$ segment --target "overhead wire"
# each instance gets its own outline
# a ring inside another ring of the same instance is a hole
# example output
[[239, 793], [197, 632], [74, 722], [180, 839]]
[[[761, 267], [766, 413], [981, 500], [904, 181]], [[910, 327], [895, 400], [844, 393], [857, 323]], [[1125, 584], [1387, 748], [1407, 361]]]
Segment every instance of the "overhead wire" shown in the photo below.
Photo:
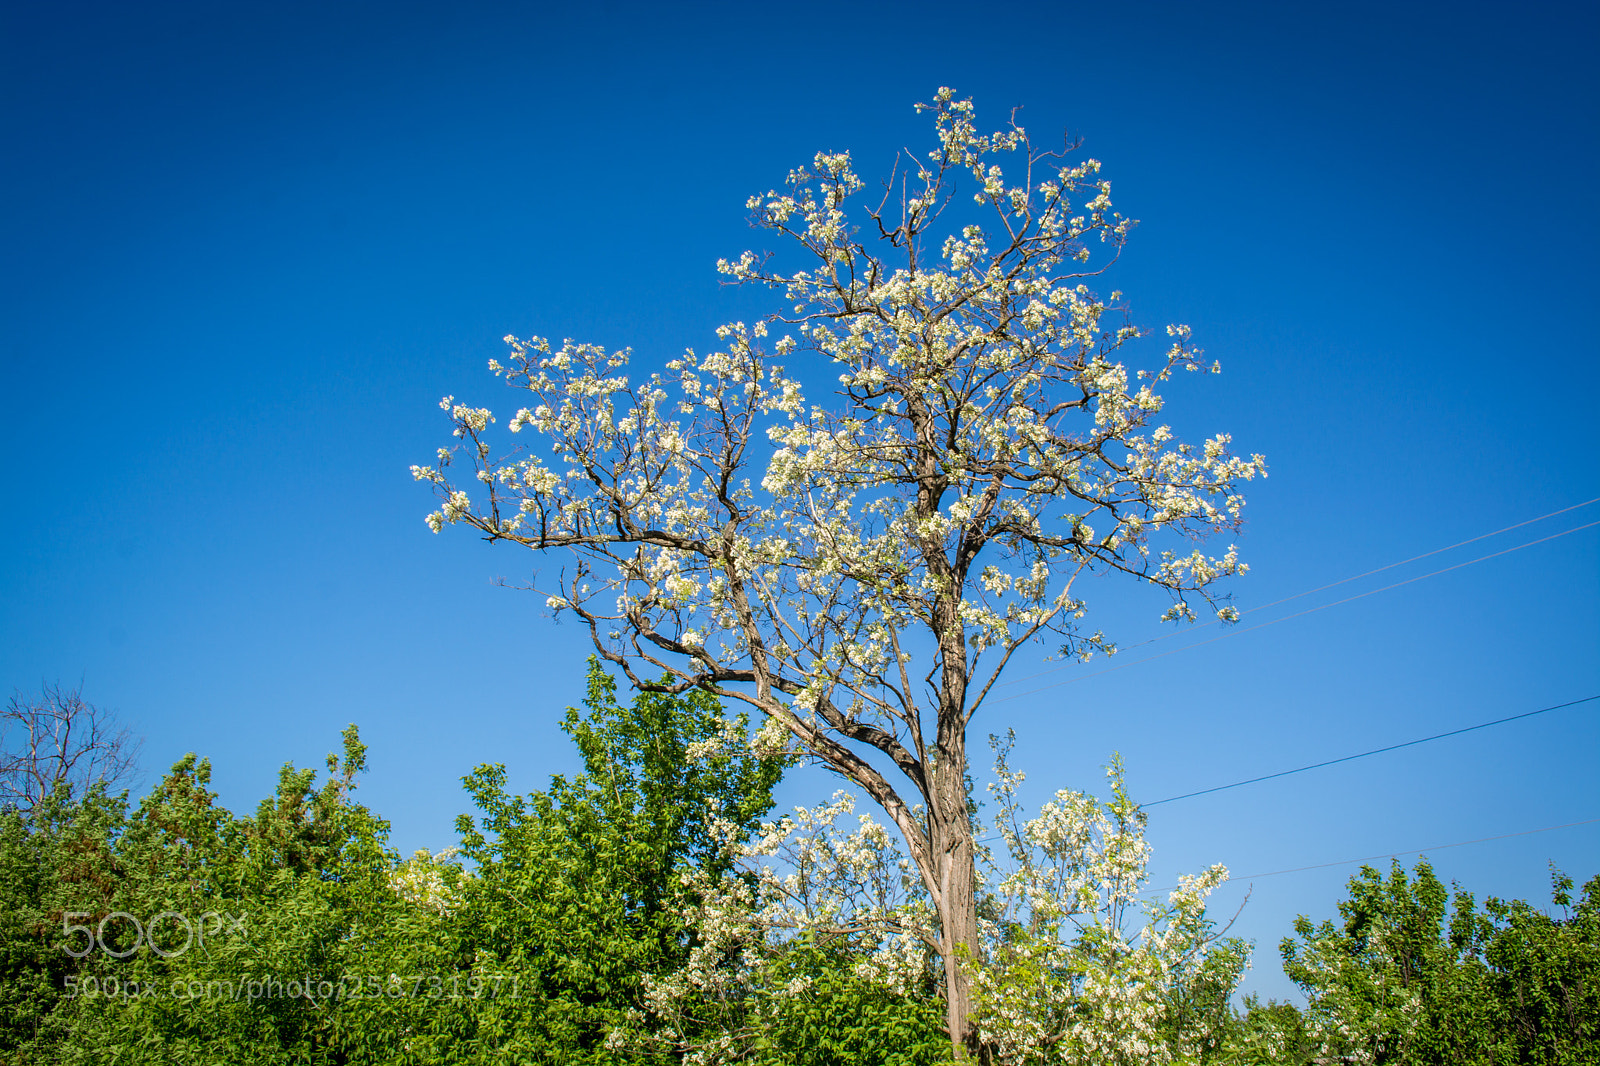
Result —
[[1599, 520], [1532, 541], [1434, 571], [1254, 625], [1230, 630], [1218, 636], [1189, 644], [1140, 659], [1115, 665], [1082, 676], [1048, 684], [1025, 692], [995, 698], [989, 701], [993, 703], [1007, 702], [1080, 681], [1196, 648], [1351, 602], [1531, 547], [1600, 525]]
[[1141, 804], [1146, 808], [1297, 774], [1306, 771], [1330, 766], [1458, 735], [1598, 700], [1599, 694], [1503, 718], [1338, 758], [1261, 776]]
[[[1166, 798], [1137, 805], [1142, 809], [1288, 776], [1306, 771], [1335, 765], [1374, 755], [1397, 750], [1539, 715], [1600, 700], [1600, 694], [1545, 707], [1536, 710], [1502, 718], [1367, 751], [1271, 774], [1256, 777]], [[1002, 838], [999, 836], [988, 836], [974, 842], [987, 843]]]
[[[1433, 550], [1310, 589], [1241, 611], [1241, 616], [1266, 610], [1297, 599], [1382, 573], [1393, 569], [1484, 540], [1600, 502], [1600, 497], [1596, 497], [1565, 507], [1482, 534]], [[1129, 646], [1127, 650], [1159, 642], [1221, 623], [1217, 620], [1211, 620], [1187, 629], [1172, 631]], [[1064, 670], [1078, 664], [1069, 662], [1046, 670], [1001, 682], [1000, 686], [1015, 684]], [[1490, 554], [1472, 562], [1477, 562], [1496, 557]], [[1434, 576], [1448, 571], [1442, 570], [1422, 577]], [[1534, 540], [1524, 547], [1543, 542]], [[1392, 585], [1375, 592], [1399, 586]], [[1589, 526], [1582, 526], [1577, 529], [1589, 528]], [[1338, 602], [1350, 602], [1346, 600]]]

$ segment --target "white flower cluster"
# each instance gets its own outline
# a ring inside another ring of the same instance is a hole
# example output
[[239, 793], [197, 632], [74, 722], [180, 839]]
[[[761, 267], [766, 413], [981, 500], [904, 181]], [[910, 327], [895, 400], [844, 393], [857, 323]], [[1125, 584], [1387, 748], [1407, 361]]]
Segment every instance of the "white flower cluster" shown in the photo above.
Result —
[[1206, 974], [1207, 957], [1218, 938], [1206, 916], [1205, 898], [1228, 874], [1219, 864], [1196, 876], [1185, 876], [1166, 899], [1140, 903], [1139, 894], [1146, 881], [1150, 849], [1143, 836], [1144, 816], [1124, 790], [1120, 760], [1107, 769], [1112, 795], [1106, 802], [1073, 791], [1059, 791], [1034, 820], [1018, 821], [1016, 792], [1024, 777], [1005, 764], [1009, 742], [997, 745], [997, 782], [989, 787], [1000, 808], [995, 825], [1010, 857], [1010, 871], [996, 883], [996, 897], [1004, 904], [986, 932], [987, 955], [974, 967], [978, 1027], [1000, 1063], [1161, 1064], [1186, 1060], [1199, 1050], [1186, 1046], [1183, 1028], [1172, 1024], [1174, 1005]]
[[[998, 752], [995, 829], [1005, 848], [1000, 858], [985, 851], [987, 898], [981, 943], [962, 960], [975, 988], [975, 1020], [993, 1062], [1006, 1066], [1034, 1063], [1137, 1064], [1178, 1062], [1198, 1052], [1172, 1022], [1174, 1005], [1201, 979], [1215, 940], [1204, 900], [1228, 875], [1220, 865], [1181, 881], [1165, 900], [1140, 902], [1151, 849], [1143, 836], [1144, 816], [1124, 790], [1120, 761], [1108, 768], [1111, 798], [1104, 802], [1078, 792], [1060, 791], [1031, 821], [1019, 819], [1016, 794], [1024, 775], [1008, 768], [1003, 745]], [[617, 1038], [620, 1046], [671, 1046], [694, 1062], [736, 1061], [759, 1030], [757, 1020], [783, 1000], [812, 994], [809, 980], [783, 978], [782, 959], [798, 945], [826, 940], [851, 944], [855, 975], [900, 995], [925, 995], [937, 982], [938, 922], [925, 885], [884, 828], [863, 815], [851, 830], [854, 797], [837, 791], [831, 801], [762, 826], [748, 843], [733, 846], [744, 867], [722, 879], [687, 875], [686, 914], [698, 934], [693, 956], [685, 969], [645, 982], [653, 1028], [641, 1016]], [[740, 1006], [710, 1026], [712, 1007]], [[685, 1034], [709, 1032], [717, 1035], [692, 1041]]]
[[741, 843], [731, 825], [720, 826], [737, 869], [719, 878], [694, 869], [683, 874], [684, 915], [695, 932], [689, 961], [676, 973], [644, 977], [646, 1010], [610, 1034], [612, 1048], [670, 1050], [692, 1064], [744, 1061], [768, 1019], [788, 1001], [817, 994], [809, 977], [791, 976], [782, 963], [800, 945], [847, 942], [856, 960], [856, 976], [905, 995], [926, 990], [934, 968], [930, 934], [935, 922], [919, 877], [897, 848], [893, 835], [866, 815], [856, 816], [854, 829], [848, 825], [856, 800], [840, 791], [830, 801], [814, 808], [799, 807], [778, 821], [760, 826], [750, 839]]
[[443, 914], [453, 909], [459, 903], [460, 895], [454, 879], [461, 872], [452, 862], [456, 852], [452, 847], [435, 855], [424, 849], [417, 850], [412, 857], [397, 864], [389, 874], [389, 886], [400, 898], [417, 906]]

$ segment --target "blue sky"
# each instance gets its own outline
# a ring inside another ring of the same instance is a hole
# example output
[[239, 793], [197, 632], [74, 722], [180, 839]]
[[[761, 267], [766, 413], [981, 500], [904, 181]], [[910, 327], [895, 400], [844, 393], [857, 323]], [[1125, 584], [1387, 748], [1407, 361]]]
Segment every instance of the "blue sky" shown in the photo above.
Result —
[[[0, 19], [5, 215], [0, 222], [0, 354], [12, 516], [0, 530], [0, 683], [76, 682], [143, 732], [149, 780], [189, 749], [210, 755], [225, 802], [253, 808], [285, 761], [316, 764], [351, 720], [373, 747], [365, 800], [393, 821], [400, 848], [449, 845], [465, 771], [496, 759], [527, 789], [575, 763], [555, 723], [581, 693], [583, 634], [492, 579], [526, 579], [537, 560], [423, 526], [431, 497], [406, 474], [448, 437], [438, 396], [507, 405], [484, 366], [507, 332], [578, 337], [662, 360], [765, 305], [719, 286], [713, 263], [752, 244], [741, 204], [820, 148], [853, 150], [866, 174], [928, 134], [910, 106], [945, 83], [974, 98], [985, 125], [1017, 106], [1031, 131], [1070, 130], [1107, 169], [1118, 208], [1142, 222], [1114, 278], [1145, 327], [1183, 320], [1225, 372], [1168, 390], [1171, 417], [1189, 435], [1225, 430], [1272, 467], [1251, 494], [1236, 603], [1246, 609], [1600, 496], [1595, 464], [1596, 14], [1590, 5], [1364, 5], [690, 5], [117, 5], [9, 5]], [[1094, 668], [1039, 679], [1071, 682], [998, 705], [979, 731], [1015, 726], [1036, 800], [1057, 787], [1093, 788], [1111, 751], [1123, 753], [1136, 796], [1153, 800], [1600, 693], [1600, 530], [1589, 529], [1270, 627], [1093, 677]], [[1595, 704], [1152, 810], [1157, 881], [1219, 860], [1245, 875], [1600, 818], [1600, 712]], [[1436, 869], [1479, 893], [1545, 898], [1549, 860], [1582, 878], [1600, 871], [1600, 825], [1437, 851]], [[1259, 942], [1249, 987], [1284, 995], [1274, 947], [1298, 912], [1330, 916], [1351, 866], [1259, 879], [1236, 929]], [[1294, 604], [1314, 606], [1598, 520], [1594, 505]], [[1159, 604], [1106, 583], [1087, 590], [1097, 617], [1124, 646], [1155, 636]], [[834, 784], [810, 770], [785, 784], [790, 802], [819, 800]], [[1218, 893], [1231, 914], [1247, 885]]]

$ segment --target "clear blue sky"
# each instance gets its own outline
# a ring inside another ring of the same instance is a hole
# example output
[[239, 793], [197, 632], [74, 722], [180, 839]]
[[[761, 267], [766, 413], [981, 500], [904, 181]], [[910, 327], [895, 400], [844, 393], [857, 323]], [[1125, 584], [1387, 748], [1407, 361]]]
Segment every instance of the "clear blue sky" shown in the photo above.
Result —
[[[439, 395], [507, 405], [483, 366], [507, 332], [581, 337], [657, 360], [708, 340], [715, 323], [760, 312], [760, 299], [719, 288], [713, 262], [752, 243], [741, 204], [820, 148], [854, 150], [866, 171], [927, 134], [910, 105], [949, 83], [995, 123], [1015, 104], [1032, 131], [1071, 130], [1107, 168], [1119, 209], [1143, 221], [1115, 278], [1144, 326], [1184, 320], [1225, 372], [1170, 389], [1170, 414], [1191, 434], [1225, 429], [1272, 466], [1251, 497], [1237, 602], [1244, 609], [1596, 497], [1596, 14], [1593, 5], [746, 5], [84, 4], [7, 4], [0, 25], [5, 215], [0, 224], [0, 348], [10, 516], [0, 529], [0, 683], [77, 682], [145, 734], [148, 781], [189, 749], [211, 756], [225, 802], [251, 809], [287, 760], [314, 765], [353, 720], [373, 747], [364, 799], [392, 821], [398, 847], [445, 847], [466, 801], [457, 779], [479, 761], [501, 760], [527, 789], [575, 763], [554, 723], [581, 691], [583, 634], [491, 580], [527, 578], [534, 559], [423, 526], [431, 498], [406, 472], [447, 439]], [[1000, 704], [980, 729], [1016, 726], [1031, 785], [1093, 787], [1110, 752], [1123, 752], [1137, 797], [1156, 799], [1600, 693], [1600, 530], [1590, 529], [1281, 624]], [[1217, 860], [1252, 874], [1600, 817], [1600, 712], [1595, 704], [1151, 811], [1157, 882]], [[1438, 871], [1480, 892], [1545, 899], [1548, 860], [1583, 878], [1600, 871], [1600, 825], [1436, 852]], [[1352, 866], [1260, 879], [1238, 928], [1260, 945], [1248, 987], [1284, 993], [1274, 947], [1298, 911], [1327, 917]], [[1312, 606], [1600, 519], [1596, 505], [1297, 603]], [[1125, 646], [1155, 635], [1157, 606], [1104, 584], [1090, 604]], [[834, 786], [813, 770], [787, 782], [786, 800], [815, 801]], [[1244, 885], [1218, 893], [1230, 914]]]

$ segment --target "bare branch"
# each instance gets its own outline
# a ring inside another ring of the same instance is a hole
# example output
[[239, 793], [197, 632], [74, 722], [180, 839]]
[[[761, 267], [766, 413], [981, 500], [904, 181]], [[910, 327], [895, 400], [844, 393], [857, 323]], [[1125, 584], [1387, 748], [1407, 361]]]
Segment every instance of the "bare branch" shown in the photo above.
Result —
[[142, 741], [120, 726], [112, 713], [82, 699], [80, 690], [56, 684], [43, 684], [38, 696], [16, 691], [0, 715], [0, 806], [29, 811], [58, 788], [64, 788], [71, 797], [81, 797], [93, 783], [103, 783], [112, 790], [132, 784], [137, 774], [137, 759]]

